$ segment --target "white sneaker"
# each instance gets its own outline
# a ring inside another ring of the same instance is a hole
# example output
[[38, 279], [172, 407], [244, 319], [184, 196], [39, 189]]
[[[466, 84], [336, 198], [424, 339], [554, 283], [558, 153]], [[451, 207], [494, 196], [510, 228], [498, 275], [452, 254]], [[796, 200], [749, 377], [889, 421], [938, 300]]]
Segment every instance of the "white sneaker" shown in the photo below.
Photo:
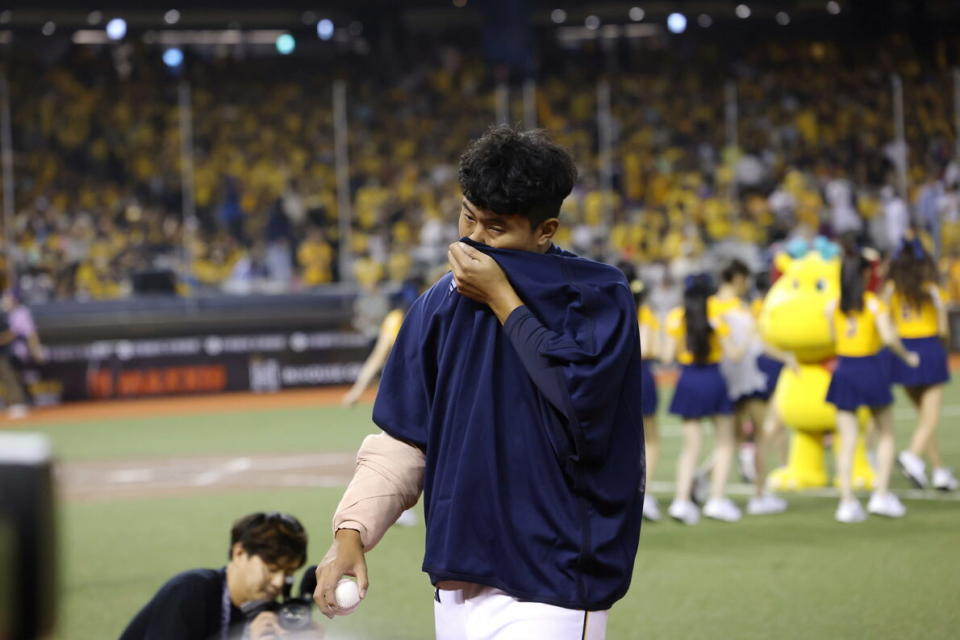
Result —
[[735, 522], [741, 519], [741, 510], [728, 498], [724, 497], [722, 498], [712, 498], [706, 504], [703, 511], [704, 515], [709, 518], [726, 522]]
[[687, 525], [694, 525], [698, 523], [700, 519], [700, 512], [696, 505], [691, 500], [674, 499], [668, 510], [670, 517], [677, 521]]
[[417, 526], [419, 520], [416, 513], [411, 509], [404, 511], [395, 522], [396, 526], [407, 527]]
[[756, 476], [755, 448], [752, 446], [742, 446], [738, 452], [738, 458], [739, 470], [743, 480], [748, 483], [754, 483]]
[[950, 468], [934, 468], [932, 476], [932, 486], [936, 489], [942, 491], [955, 491], [960, 488], [960, 484]]
[[765, 515], [781, 513], [786, 510], [787, 504], [785, 500], [772, 494], [767, 493], [760, 496], [754, 496], [748, 501], [747, 512], [750, 515]]
[[906, 450], [899, 453], [897, 457], [897, 465], [905, 476], [918, 488], [923, 489], [927, 487], [927, 479], [925, 473], [925, 464], [921, 458]]
[[860, 522], [866, 519], [867, 515], [859, 501], [855, 499], [847, 501], [841, 500], [835, 513], [835, 518], [838, 522], [845, 523], [853, 523]]
[[870, 499], [867, 509], [869, 513], [892, 518], [898, 518], [903, 517], [906, 513], [906, 508], [894, 494], [887, 492], [882, 494], [874, 492]]
[[691, 490], [691, 500], [697, 505], [703, 505], [708, 500], [710, 488], [709, 472], [705, 469], [699, 469], [695, 474]]
[[7, 417], [12, 420], [23, 419], [29, 414], [29, 410], [27, 406], [22, 404], [16, 404], [11, 406], [7, 410]]
[[653, 495], [648, 493], [644, 495], [643, 509], [642, 514], [644, 519], [655, 522], [661, 520], [661, 514], [657, 500]]

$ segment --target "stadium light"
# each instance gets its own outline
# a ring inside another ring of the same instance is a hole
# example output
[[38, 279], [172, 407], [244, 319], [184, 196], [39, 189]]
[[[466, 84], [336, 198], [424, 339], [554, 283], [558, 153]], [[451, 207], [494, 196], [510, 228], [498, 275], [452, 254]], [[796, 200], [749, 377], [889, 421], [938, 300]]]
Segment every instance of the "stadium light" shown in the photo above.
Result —
[[566, 11], [558, 8], [559, 9], [554, 9], [551, 13], [551, 19], [553, 23], [557, 24], [561, 24], [566, 21], [567, 17]]
[[600, 18], [595, 15], [589, 15], [585, 20], [584, 24], [587, 29], [592, 30], [597, 30], [601, 24]]
[[56, 29], [56, 25], [55, 22], [51, 21], [47, 21], [42, 27], [41, 31], [44, 36], [52, 36]]
[[166, 50], [163, 55], [163, 62], [172, 69], [178, 68], [183, 62], [184, 56], [181, 49], [174, 47]]
[[698, 25], [702, 28], [709, 28], [713, 23], [712, 18], [707, 14], [700, 14], [697, 19]]
[[453, 5], [457, 8], [462, 8], [466, 6], [467, 4], [467, 0], [453, 0]]
[[171, 25], [177, 24], [179, 22], [181, 15], [179, 11], [175, 9], [172, 9], [167, 11], [164, 15], [164, 20], [166, 24]]
[[781, 11], [776, 14], [775, 18], [777, 23], [782, 26], [786, 26], [789, 25], [791, 20], [789, 14], [783, 11]]
[[316, 28], [318, 37], [322, 40], [330, 40], [334, 33], [335, 28], [333, 23], [330, 19], [324, 18], [319, 21]]
[[636, 22], [642, 21], [645, 17], [645, 11], [640, 7], [635, 6], [630, 9], [628, 13], [630, 19]]
[[669, 15], [667, 21], [667, 25], [670, 32], [675, 34], [679, 34], [684, 32], [687, 26], [687, 19], [682, 13], [674, 12]]
[[288, 33], [284, 33], [277, 38], [275, 45], [278, 52], [283, 55], [288, 55], [294, 51], [296, 44], [294, 37]]
[[96, 26], [102, 21], [103, 17], [102, 12], [98, 10], [94, 10], [89, 13], [87, 17], [87, 23], [92, 26]]
[[12, 17], [12, 11], [8, 10], [3, 10], [0, 14], [0, 24], [7, 24], [11, 21]]
[[736, 6], [735, 11], [736, 16], [741, 19], [746, 19], [750, 17], [752, 13], [751, 9], [745, 4], [740, 4]]
[[837, 15], [841, 12], [841, 8], [840, 3], [835, 0], [830, 0], [826, 5], [826, 11], [832, 15]]
[[113, 18], [106, 24], [106, 33], [109, 39], [114, 40], [120, 40], [125, 37], [127, 30], [127, 22], [121, 18]]

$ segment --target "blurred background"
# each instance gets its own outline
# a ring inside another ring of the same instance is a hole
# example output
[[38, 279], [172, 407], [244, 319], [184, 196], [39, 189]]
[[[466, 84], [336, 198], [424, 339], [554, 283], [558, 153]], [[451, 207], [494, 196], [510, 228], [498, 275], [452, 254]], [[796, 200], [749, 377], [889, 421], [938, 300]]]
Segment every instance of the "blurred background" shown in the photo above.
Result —
[[[771, 245], [800, 235], [855, 233], [881, 250], [890, 248], [911, 220], [924, 228], [953, 290], [960, 288], [960, 206], [957, 125], [960, 115], [960, 8], [955, 2], [874, 0], [762, 2], [576, 2], [528, 0], [277, 2], [267, 9], [250, 3], [206, 3], [200, 8], [173, 8], [167, 3], [72, 7], [40, 0], [0, 10], [0, 31], [4, 76], [4, 261], [13, 292], [34, 311], [50, 359], [31, 382], [42, 402], [115, 395], [118, 371], [138, 358], [173, 356], [191, 366], [233, 354], [248, 362], [265, 327], [287, 329], [277, 382], [268, 362], [261, 367], [265, 387], [283, 385], [283, 365], [329, 364], [287, 376], [336, 383], [349, 381], [393, 294], [445, 262], [445, 246], [456, 237], [457, 158], [466, 143], [496, 121], [547, 129], [579, 162], [580, 181], [564, 206], [560, 245], [605, 261], [634, 260], [648, 285], [653, 308], [661, 312], [677, 302], [681, 277], [736, 254], [761, 273], [767, 269]], [[211, 378], [210, 370], [169, 385], [207, 391], [250, 386], [233, 364]], [[199, 343], [142, 343], [160, 337], [204, 336]], [[109, 379], [87, 372], [116, 355]], [[239, 333], [248, 338], [225, 345], [221, 337]], [[140, 395], [137, 382], [127, 379], [127, 395]], [[358, 291], [367, 298], [353, 321]], [[357, 329], [353, 336], [334, 330], [347, 324]]]
[[[573, 152], [581, 178], [563, 206], [559, 244], [592, 259], [636, 264], [655, 314], [679, 304], [683, 277], [739, 256], [762, 279], [775, 253], [795, 239], [852, 237], [887, 254], [913, 225], [936, 258], [952, 305], [960, 298], [960, 5], [947, 0], [621, 1], [515, 0], [391, 0], [164, 3], [32, 1], [0, 5], [0, 170], [4, 308], [16, 339], [10, 353], [27, 399], [5, 398], [13, 423], [48, 435], [58, 456], [60, 596], [61, 637], [113, 638], [163, 581], [184, 568], [217, 564], [227, 524], [247, 511], [283, 509], [300, 515], [312, 533], [311, 559], [319, 560], [329, 540], [329, 517], [350, 477], [355, 449], [370, 430], [369, 407], [340, 408], [344, 388], [311, 389], [354, 382], [388, 312], [400, 308], [446, 264], [446, 246], [457, 237], [459, 153], [494, 122], [543, 128]], [[956, 555], [957, 498], [914, 491], [909, 519], [838, 533], [822, 493], [792, 498], [789, 514], [733, 527], [712, 523], [681, 532], [667, 523], [645, 527], [635, 587], [611, 616], [610, 637], [751, 637], [954, 637], [958, 623]], [[330, 638], [421, 638], [430, 636], [432, 591], [420, 572], [421, 530], [393, 532], [370, 559], [378, 581], [362, 613], [330, 624]], [[680, 423], [663, 421], [664, 465], [650, 489], [669, 493]], [[951, 387], [944, 418], [960, 416], [960, 395]], [[896, 416], [904, 438], [914, 414], [900, 405]], [[956, 435], [944, 437], [947, 457], [960, 455]], [[156, 396], [162, 401], [77, 403]], [[0, 602], [16, 590], [0, 578]]]

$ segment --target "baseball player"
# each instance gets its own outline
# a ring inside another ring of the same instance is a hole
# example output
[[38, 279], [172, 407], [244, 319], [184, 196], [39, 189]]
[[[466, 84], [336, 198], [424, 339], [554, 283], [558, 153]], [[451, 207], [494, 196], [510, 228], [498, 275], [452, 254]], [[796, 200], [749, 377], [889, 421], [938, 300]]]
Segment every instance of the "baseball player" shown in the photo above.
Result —
[[459, 217], [460, 240], [449, 247], [451, 271], [412, 305], [384, 370], [372, 418], [384, 432], [367, 438], [360, 449], [355, 475], [334, 516], [335, 541], [317, 573], [316, 601], [328, 617], [340, 613], [333, 592], [342, 575], [356, 575], [363, 598], [369, 585], [364, 557], [398, 515], [424, 495], [426, 541], [423, 567], [435, 588], [436, 637], [440, 640], [546, 638], [560, 640], [603, 639], [608, 609], [628, 591], [639, 537], [644, 490], [641, 363], [636, 312], [629, 287], [620, 270], [575, 256], [553, 245], [561, 203], [571, 191], [577, 173], [570, 155], [539, 132], [521, 132], [500, 125], [476, 141], [461, 156], [459, 174], [463, 195]]

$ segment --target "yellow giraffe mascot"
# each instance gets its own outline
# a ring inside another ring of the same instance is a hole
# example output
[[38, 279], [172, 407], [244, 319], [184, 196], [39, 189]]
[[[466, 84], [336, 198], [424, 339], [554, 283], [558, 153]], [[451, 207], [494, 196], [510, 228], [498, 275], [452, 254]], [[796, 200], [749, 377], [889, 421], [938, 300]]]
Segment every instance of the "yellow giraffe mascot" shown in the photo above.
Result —
[[[824, 434], [836, 430], [836, 408], [825, 401], [831, 375], [830, 363], [836, 354], [824, 308], [828, 301], [839, 297], [840, 260], [838, 247], [824, 238], [816, 238], [811, 249], [804, 240], [791, 242], [786, 251], [776, 256], [775, 263], [781, 275], [771, 287], [764, 301], [759, 320], [759, 328], [764, 340], [777, 348], [794, 353], [800, 365], [798, 374], [786, 367], [781, 372], [772, 401], [784, 424], [793, 431], [787, 465], [773, 471], [767, 480], [774, 490], [796, 490], [828, 486], [828, 479], [824, 457]], [[874, 480], [874, 473], [867, 459], [862, 436], [856, 448], [853, 471], [854, 487], [872, 488]]]

